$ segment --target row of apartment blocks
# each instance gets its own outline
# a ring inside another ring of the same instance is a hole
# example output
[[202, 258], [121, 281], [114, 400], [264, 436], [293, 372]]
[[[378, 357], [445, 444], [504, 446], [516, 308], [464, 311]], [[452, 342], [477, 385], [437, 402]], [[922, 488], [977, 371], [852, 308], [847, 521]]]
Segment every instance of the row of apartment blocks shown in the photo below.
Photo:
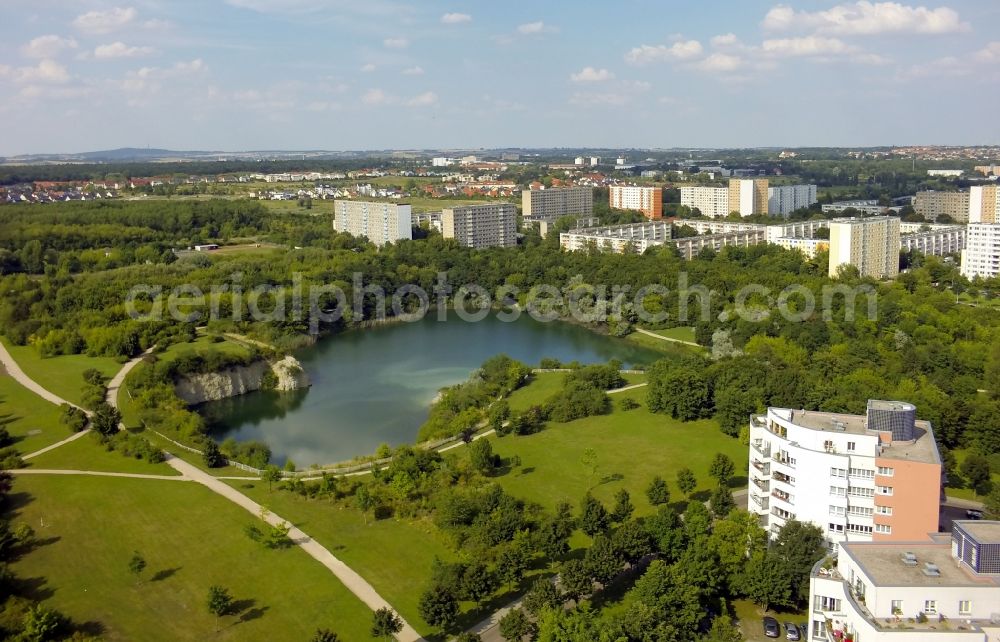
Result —
[[680, 188], [680, 204], [711, 218], [725, 218], [735, 211], [744, 217], [757, 214], [786, 217], [796, 210], [808, 207], [817, 201], [816, 185], [787, 185], [770, 187], [767, 179], [730, 179], [728, 187], [716, 187], [704, 186]]
[[426, 221], [430, 225], [439, 229], [445, 238], [454, 238], [463, 246], [480, 249], [491, 247], [509, 247], [517, 245], [517, 233], [516, 208], [513, 204], [496, 203], [469, 205], [443, 209], [440, 213], [412, 214], [410, 205], [402, 204], [348, 200], [335, 200], [333, 228], [339, 232], [346, 232], [358, 237], [363, 236], [378, 246], [412, 238], [412, 226]]
[[932, 190], [917, 192], [914, 199], [914, 211], [927, 220], [935, 220], [945, 215], [957, 222], [980, 223], [995, 223], [1000, 222], [997, 215], [1000, 210], [1000, 186], [994, 184], [973, 186], [967, 191], [945, 192]]

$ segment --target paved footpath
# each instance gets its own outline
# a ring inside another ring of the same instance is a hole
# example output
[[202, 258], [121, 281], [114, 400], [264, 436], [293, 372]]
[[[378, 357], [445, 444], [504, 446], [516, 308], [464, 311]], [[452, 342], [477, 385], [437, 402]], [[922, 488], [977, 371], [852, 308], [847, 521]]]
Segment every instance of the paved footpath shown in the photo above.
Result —
[[[326, 567], [353, 593], [374, 611], [384, 607], [392, 609], [391, 605], [375, 591], [373, 587], [356, 572], [305, 533], [278, 516], [268, 512], [265, 516], [266, 521], [273, 525], [290, 524], [289, 536], [295, 544]], [[168, 454], [167, 463], [185, 477], [200, 483], [257, 516], [262, 515], [262, 507], [251, 499], [234, 488], [180, 458]], [[423, 638], [403, 619], [403, 629], [396, 637], [402, 642], [415, 642]]]
[[162, 475], [131, 473], [96, 471], [61, 469], [15, 469], [8, 471], [16, 475], [76, 475], [129, 478], [174, 481], [193, 481], [182, 475]]
[[702, 347], [699, 343], [694, 342], [668, 337], [637, 327], [633, 329], [637, 332], [660, 340], [677, 343], [690, 346], [698, 347]]

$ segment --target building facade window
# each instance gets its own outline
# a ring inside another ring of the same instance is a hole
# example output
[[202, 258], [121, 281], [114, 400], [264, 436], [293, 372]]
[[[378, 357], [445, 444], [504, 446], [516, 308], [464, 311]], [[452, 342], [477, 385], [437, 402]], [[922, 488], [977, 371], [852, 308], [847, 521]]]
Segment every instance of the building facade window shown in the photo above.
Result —
[[837, 496], [842, 496], [840, 497], [846, 496], [847, 489], [842, 487], [834, 486], [830, 486], [830, 495]]
[[877, 487], [879, 495], [885, 495], [889, 496], [893, 495], [893, 487], [885, 486], [879, 486]]
[[903, 612], [903, 600], [891, 600], [891, 612], [895, 615], [901, 615]]
[[959, 600], [958, 610], [960, 615], [971, 615], [972, 611], [971, 601], [967, 600]]
[[882, 524], [875, 524], [875, 532], [882, 534], [891, 534], [892, 530], [890, 525]]
[[881, 476], [893, 476], [894, 472], [894, 468], [890, 467], [878, 466], [878, 474]]
[[874, 477], [875, 471], [870, 469], [850, 468], [849, 473], [850, 477], [856, 478], [867, 479], [873, 479]]
[[892, 507], [888, 506], [876, 506], [876, 512], [881, 515], [887, 515], [891, 516], [893, 512]]
[[937, 614], [936, 600], [925, 600], [923, 612], [927, 614]]
[[847, 478], [847, 470], [839, 468], [831, 468], [830, 471], [831, 476], [843, 478]]
[[850, 452], [854, 452], [856, 449], [856, 443], [852, 441], [848, 441], [850, 442], [847, 442], [847, 451]]
[[842, 524], [829, 523], [828, 528], [829, 531], [837, 533], [843, 533], [844, 528]]

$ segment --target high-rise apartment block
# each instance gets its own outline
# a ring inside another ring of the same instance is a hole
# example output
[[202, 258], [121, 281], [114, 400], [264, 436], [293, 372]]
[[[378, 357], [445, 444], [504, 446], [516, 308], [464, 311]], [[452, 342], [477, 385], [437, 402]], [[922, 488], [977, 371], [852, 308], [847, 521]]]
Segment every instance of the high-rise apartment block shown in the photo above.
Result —
[[411, 205], [405, 204], [343, 200], [334, 200], [334, 227], [336, 231], [349, 233], [357, 237], [365, 236], [373, 243], [379, 246], [400, 240], [408, 240], [412, 238], [411, 221]]
[[817, 202], [817, 185], [783, 185], [768, 187], [768, 206], [767, 211], [769, 215], [786, 217], [796, 210], [806, 208]]
[[840, 265], [852, 265], [858, 268], [860, 275], [880, 279], [897, 277], [899, 271], [900, 233], [900, 218], [879, 216], [875, 217], [830, 221], [830, 239], [829, 276], [836, 276]]
[[637, 210], [643, 213], [649, 220], [657, 220], [662, 218], [662, 188], [658, 187], [632, 186], [610, 186], [609, 203], [611, 208]]
[[702, 215], [712, 218], [724, 218], [730, 213], [729, 206], [729, 188], [725, 187], [693, 186], [695, 187], [680, 187], [680, 204], [693, 210], [697, 209]]
[[909, 542], [842, 542], [837, 545], [834, 564], [827, 559], [814, 565], [810, 580], [808, 641], [908, 642], [993, 642], [1000, 639], [1000, 521], [952, 521], [951, 533], [930, 532]]
[[970, 279], [978, 277], [989, 278], [1000, 276], [1000, 223], [970, 223], [966, 228], [965, 248], [962, 253], [960, 274]]
[[1000, 223], [998, 219], [998, 211], [1000, 211], [1000, 190], [997, 185], [971, 186], [969, 194], [969, 200], [968, 223]]
[[443, 209], [441, 215], [442, 232], [445, 238], [454, 238], [463, 246], [480, 249], [490, 247], [509, 247], [517, 245], [516, 222], [516, 207], [512, 204], [492, 203], [488, 204], [463, 206]]
[[749, 463], [749, 510], [760, 515], [772, 537], [789, 520], [811, 523], [822, 529], [828, 541], [915, 541], [938, 529], [942, 469], [941, 460], [929, 422], [916, 420], [916, 407], [905, 402], [869, 400], [865, 416], [769, 407], [766, 415], [751, 417]]
[[758, 178], [754, 179], [731, 178], [729, 182], [728, 208], [732, 212], [737, 212], [743, 217], [759, 214], [768, 214], [768, 190], [769, 184], [767, 179]]
[[522, 214], [525, 220], [530, 222], [539, 221], [554, 221], [560, 217], [569, 215], [590, 217], [593, 213], [593, 189], [589, 187], [568, 187], [562, 188], [535, 189], [522, 191]]
[[917, 192], [915, 196], [914, 205], [915, 213], [928, 220], [935, 221], [941, 216], [946, 215], [957, 222], [964, 222], [968, 221], [970, 205], [970, 197], [969, 192], [949, 192], [928, 190]]

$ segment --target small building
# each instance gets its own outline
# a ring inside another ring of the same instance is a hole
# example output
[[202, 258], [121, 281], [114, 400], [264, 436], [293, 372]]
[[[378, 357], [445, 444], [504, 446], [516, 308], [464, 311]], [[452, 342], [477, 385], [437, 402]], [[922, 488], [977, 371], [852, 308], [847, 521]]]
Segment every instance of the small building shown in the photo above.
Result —
[[194, 250], [200, 252], [217, 250], [221, 246], [214, 244], [203, 244], [194, 246]]

